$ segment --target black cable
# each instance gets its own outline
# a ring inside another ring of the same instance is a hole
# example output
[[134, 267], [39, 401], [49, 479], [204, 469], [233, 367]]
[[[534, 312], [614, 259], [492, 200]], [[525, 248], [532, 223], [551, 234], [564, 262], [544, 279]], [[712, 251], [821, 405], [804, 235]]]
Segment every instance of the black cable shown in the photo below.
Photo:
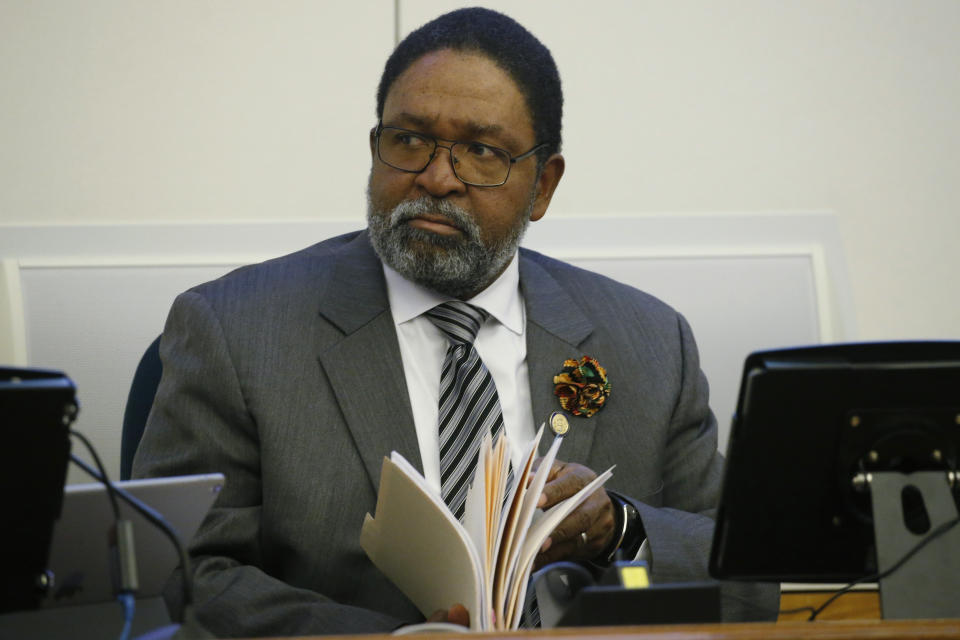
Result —
[[[183, 583], [183, 604], [178, 621], [183, 625], [186, 621], [187, 613], [192, 606], [194, 593], [193, 586], [193, 576], [189, 557], [175, 529], [165, 520], [161, 514], [126, 491], [114, 485], [108, 485], [121, 499], [141, 514], [152, 524], [162, 530], [176, 548], [184, 575]], [[71, 459], [87, 473], [105, 484], [110, 482], [95, 469], [81, 459], [71, 453]]]
[[812, 611], [808, 621], [812, 621], [833, 602], [842, 595], [852, 590], [856, 585], [867, 582], [876, 582], [887, 577], [903, 566], [904, 564], [929, 543], [947, 532], [960, 522], [960, 516], [939, 525], [902, 557], [890, 567], [882, 572], [866, 576], [850, 583], [832, 595], [828, 600]]
[[[115, 522], [120, 521], [120, 515], [114, 486], [109, 480], [104, 467], [95, 449], [88, 439], [82, 433], [70, 429], [69, 434], [78, 439], [83, 443], [93, 460], [102, 478], [98, 478], [106, 487], [114, 515]], [[71, 458], [78, 459], [71, 453]]]
[[[119, 640], [127, 640], [131, 631], [135, 608], [135, 594], [138, 589], [138, 580], [135, 553], [133, 549], [133, 532], [130, 522], [121, 518], [117, 498], [118, 490], [109, 479], [105, 469], [92, 443], [80, 432], [70, 430], [69, 434], [83, 443], [96, 464], [99, 474], [92, 474], [106, 487], [114, 517], [114, 523], [110, 543], [113, 554], [117, 599], [124, 611], [124, 623]], [[87, 471], [93, 471], [72, 452], [71, 459]]]

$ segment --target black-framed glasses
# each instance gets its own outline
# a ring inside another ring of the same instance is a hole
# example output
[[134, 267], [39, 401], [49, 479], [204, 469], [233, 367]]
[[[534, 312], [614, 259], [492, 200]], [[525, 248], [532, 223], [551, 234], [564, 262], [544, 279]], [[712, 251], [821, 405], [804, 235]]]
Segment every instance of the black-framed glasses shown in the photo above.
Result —
[[540, 143], [522, 154], [514, 156], [504, 149], [474, 141], [445, 140], [449, 145], [439, 144], [438, 139], [419, 132], [403, 128], [384, 126], [380, 122], [375, 132], [378, 158], [386, 164], [401, 171], [412, 173], [421, 173], [426, 169], [436, 154], [438, 147], [448, 149], [453, 172], [463, 184], [481, 187], [494, 187], [503, 185], [507, 181], [513, 164], [531, 156], [550, 143]]

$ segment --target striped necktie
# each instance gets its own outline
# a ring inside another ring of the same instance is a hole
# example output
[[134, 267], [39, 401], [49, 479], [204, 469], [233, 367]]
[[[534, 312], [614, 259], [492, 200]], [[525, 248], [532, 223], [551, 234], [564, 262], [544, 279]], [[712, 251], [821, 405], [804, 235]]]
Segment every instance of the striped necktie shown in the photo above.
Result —
[[463, 515], [467, 490], [474, 477], [479, 449], [484, 435], [490, 433], [495, 441], [503, 429], [502, 413], [494, 380], [479, 356], [473, 344], [480, 327], [487, 316], [486, 312], [461, 301], [448, 301], [426, 312], [425, 316], [444, 333], [449, 343], [441, 372], [438, 422], [439, 430], [441, 490], [444, 501], [458, 520]]
[[[487, 312], [460, 301], [449, 301], [433, 308], [425, 313], [426, 317], [445, 334], [449, 343], [441, 373], [439, 407], [440, 468], [442, 497], [456, 518], [461, 519], [464, 511], [467, 490], [474, 475], [480, 446], [485, 433], [491, 433], [494, 443], [503, 430], [502, 413], [494, 380], [473, 345], [480, 327], [487, 317]], [[521, 618], [520, 628], [536, 628], [541, 626], [536, 593], [531, 588]], [[514, 477], [511, 463], [507, 481], [506, 499]]]

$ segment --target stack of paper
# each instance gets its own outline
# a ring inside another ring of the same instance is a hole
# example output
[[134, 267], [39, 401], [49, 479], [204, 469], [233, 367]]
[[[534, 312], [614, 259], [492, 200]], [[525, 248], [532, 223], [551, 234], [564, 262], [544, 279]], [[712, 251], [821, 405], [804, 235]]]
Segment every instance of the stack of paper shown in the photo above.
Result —
[[515, 471], [515, 481], [508, 486], [510, 443], [504, 435], [493, 445], [488, 436], [481, 445], [475, 477], [467, 496], [463, 524], [456, 519], [436, 492], [429, 487], [420, 473], [396, 451], [384, 460], [375, 518], [367, 513], [359, 541], [373, 563], [403, 591], [426, 616], [460, 602], [469, 610], [472, 630], [506, 630], [518, 628], [533, 562], [543, 543], [560, 522], [613, 474], [610, 468], [573, 496], [542, 513], [536, 506], [563, 437], [558, 435], [535, 473], [532, 469], [537, 448], [544, 430], [543, 425], [524, 451], [522, 468]]

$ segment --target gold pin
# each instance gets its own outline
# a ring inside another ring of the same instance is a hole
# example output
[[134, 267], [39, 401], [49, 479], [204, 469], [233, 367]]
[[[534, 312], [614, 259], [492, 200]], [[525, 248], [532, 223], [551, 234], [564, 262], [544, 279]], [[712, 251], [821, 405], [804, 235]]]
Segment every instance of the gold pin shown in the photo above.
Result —
[[549, 421], [550, 427], [555, 434], [559, 436], [565, 435], [569, 429], [569, 423], [565, 415], [562, 412], [556, 411], [551, 414]]

